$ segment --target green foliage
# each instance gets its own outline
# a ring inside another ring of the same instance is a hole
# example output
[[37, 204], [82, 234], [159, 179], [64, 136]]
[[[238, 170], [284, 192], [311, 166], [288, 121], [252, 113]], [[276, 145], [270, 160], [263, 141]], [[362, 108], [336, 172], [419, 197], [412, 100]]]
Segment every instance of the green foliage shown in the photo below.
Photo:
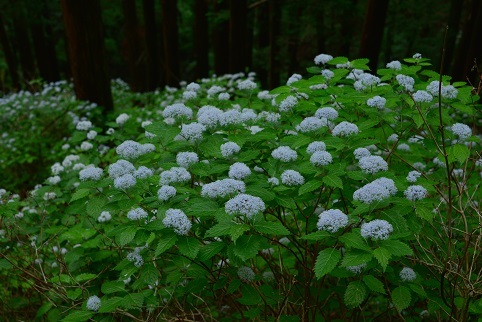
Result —
[[[445, 76], [442, 106], [421, 100], [416, 92], [432, 88], [439, 75], [423, 71], [425, 60], [409, 58], [400, 70], [380, 69], [381, 80], [362, 73], [368, 61], [337, 57], [309, 70], [314, 75], [268, 92], [238, 88], [240, 74], [213, 78], [201, 83], [195, 99], [183, 99], [184, 87], [151, 94], [143, 109], [128, 108], [108, 117], [104, 130], [94, 127], [95, 135], [69, 125], [68, 150], [54, 150], [51, 161], [61, 163], [64, 170], [57, 170], [58, 182], [48, 180], [22, 199], [6, 191], [0, 192], [2, 299], [21, 293], [20, 300], [8, 301], [9, 309], [35, 308], [37, 317], [49, 320], [109, 320], [189, 318], [289, 320], [294, 317], [340, 320], [406, 317], [415, 320], [425, 313], [438, 320], [480, 317], [479, 291], [472, 287], [480, 278], [479, 246], [480, 180], [480, 138], [472, 132], [480, 120], [466, 85], [457, 84], [458, 96]], [[213, 91], [214, 84], [231, 95], [231, 100], [221, 100]], [[413, 91], [406, 89], [398, 74], [413, 77]], [[101, 300], [97, 313], [87, 302], [94, 295]], [[456, 122], [470, 125], [466, 134], [452, 128]], [[118, 81], [116, 99], [129, 99]], [[473, 110], [469, 120], [457, 103]], [[93, 145], [88, 149], [74, 148], [87, 142]]]

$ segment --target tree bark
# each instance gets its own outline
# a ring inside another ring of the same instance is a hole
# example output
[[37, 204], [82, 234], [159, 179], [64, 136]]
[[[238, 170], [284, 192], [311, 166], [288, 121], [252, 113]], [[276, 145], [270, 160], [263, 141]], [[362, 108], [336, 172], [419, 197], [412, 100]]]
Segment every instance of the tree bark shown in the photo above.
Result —
[[370, 61], [368, 65], [373, 73], [376, 71], [378, 66], [378, 59], [382, 42], [388, 8], [388, 4], [389, 0], [369, 0], [365, 20], [362, 36], [359, 56], [362, 58], [368, 58]]
[[5, 57], [8, 66], [10, 77], [11, 77], [13, 90], [17, 90], [20, 88], [19, 79], [17, 68], [17, 63], [16, 58], [11, 47], [11, 45], [7, 35], [5, 27], [5, 23], [0, 12], [0, 41]]
[[154, 0], [143, 0], [143, 12], [145, 28], [145, 34], [147, 54], [147, 90], [151, 91], [155, 90], [158, 86], [165, 85], [161, 81], [161, 67], [160, 60], [161, 62], [160, 54], [157, 28], [155, 16], [156, 16]]
[[279, 85], [280, 79], [280, 71], [279, 52], [278, 39], [279, 41], [281, 15], [280, 4], [275, 0], [269, 0], [269, 12], [270, 10], [269, 19], [270, 23], [269, 32], [269, 41], [270, 45], [269, 52], [269, 58], [268, 81], [268, 89], [272, 89]]
[[198, 79], [208, 76], [209, 72], [209, 62], [208, 58], [209, 48], [208, 37], [209, 39], [208, 30], [208, 26], [207, 13], [208, 5], [206, 0], [194, 0], [194, 24], [193, 35], [194, 51], [196, 62], [195, 73], [195, 77]]
[[13, 18], [15, 35], [16, 45], [20, 58], [20, 63], [22, 71], [23, 80], [26, 84], [30, 81], [36, 77], [36, 71], [34, 57], [32, 54], [32, 49], [30, 41], [30, 35], [28, 29], [23, 5], [22, 1], [14, 1], [17, 6], [14, 11]]
[[[257, 50], [259, 53], [263, 53], [270, 54], [268, 53], [270, 43], [269, 40], [270, 21], [269, 23], [270, 12], [269, 3], [264, 3], [255, 9], [256, 11], [256, 23], [258, 32], [255, 43], [256, 43]], [[257, 74], [258, 79], [265, 89], [268, 85], [268, 67], [269, 57], [265, 58], [263, 54], [263, 57], [255, 57], [254, 59], [261, 62], [255, 66]]]
[[166, 79], [166, 84], [170, 86], [178, 86], [180, 80], [179, 71], [179, 63], [178, 26], [177, 21], [178, 15], [177, 0], [161, 0], [162, 16], [164, 47], [164, 68]]
[[141, 38], [140, 29], [137, 17], [135, 0], [123, 0], [122, 5], [123, 5], [124, 21], [124, 32], [126, 53], [129, 69], [130, 78], [129, 83], [131, 90], [138, 92], [142, 92], [146, 90], [145, 82], [146, 80], [146, 71], [143, 42]]
[[107, 71], [103, 38], [103, 33], [100, 3], [96, 0], [61, 0], [63, 18], [69, 49], [70, 65], [72, 74], [74, 81], [74, 87], [75, 93], [78, 99], [94, 102], [103, 107], [104, 113], [113, 109], [113, 103], [109, 77]]
[[229, 72], [234, 73], [244, 71], [246, 64], [247, 23], [247, 0], [230, 0], [229, 3], [230, 14], [229, 27]]
[[214, 3], [214, 11], [216, 19], [214, 22], [212, 32], [212, 42], [214, 54], [214, 70], [217, 75], [222, 75], [227, 73], [229, 69], [229, 61], [228, 57], [229, 51], [229, 22], [225, 18], [227, 10], [227, 5], [226, 0], [219, 1], [215, 0]]

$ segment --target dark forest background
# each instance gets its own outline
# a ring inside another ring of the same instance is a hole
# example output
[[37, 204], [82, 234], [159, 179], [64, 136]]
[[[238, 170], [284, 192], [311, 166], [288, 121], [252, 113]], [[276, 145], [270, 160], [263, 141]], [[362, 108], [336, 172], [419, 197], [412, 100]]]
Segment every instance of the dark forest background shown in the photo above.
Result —
[[[293, 73], [304, 73], [305, 69], [313, 64], [313, 57], [321, 53], [352, 58], [370, 58], [370, 68], [374, 70], [390, 61], [410, 57], [417, 52], [432, 60], [435, 69], [439, 71], [446, 27], [449, 26], [447, 34], [444, 73], [452, 75], [455, 79], [476, 81], [477, 71], [473, 68], [475, 60], [482, 61], [482, 0], [308, 0], [300, 1], [278, 0], [21, 0], [1, 0], [0, 5], [0, 91], [4, 93], [21, 89], [34, 89], [41, 79], [49, 82], [62, 79], [81, 78], [80, 83], [92, 83], [97, 91], [103, 91], [101, 83], [107, 84], [110, 78], [121, 78], [128, 82], [133, 91], [150, 91], [166, 85], [177, 86], [181, 80], [190, 81], [216, 74], [255, 71], [264, 88], [272, 88], [284, 82]], [[100, 103], [106, 106], [112, 104], [101, 99]]]

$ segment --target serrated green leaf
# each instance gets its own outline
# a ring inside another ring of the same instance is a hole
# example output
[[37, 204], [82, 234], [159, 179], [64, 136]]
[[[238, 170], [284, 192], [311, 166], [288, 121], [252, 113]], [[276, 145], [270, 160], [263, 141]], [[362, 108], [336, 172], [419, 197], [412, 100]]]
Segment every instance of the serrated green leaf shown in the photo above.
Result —
[[339, 56], [340, 57], [336, 57], [328, 61], [327, 64], [334, 65], [340, 64], [344, 64], [350, 61], [348, 59], [347, 57]]
[[344, 267], [361, 265], [362, 264], [367, 263], [373, 258], [373, 254], [371, 252], [367, 252], [362, 250], [354, 249], [350, 249], [344, 254], [341, 266]]
[[153, 264], [149, 263], [143, 265], [141, 271], [141, 277], [143, 281], [147, 284], [153, 285], [157, 281], [159, 276], [159, 271]]
[[264, 233], [265, 234], [282, 236], [289, 235], [290, 233], [288, 229], [286, 228], [279, 222], [258, 221], [253, 224], [254, 230], [260, 233]]
[[321, 251], [318, 255], [315, 264], [314, 271], [317, 278], [320, 278], [329, 273], [336, 267], [341, 258], [340, 251], [334, 248], [329, 248]]
[[354, 248], [367, 251], [370, 252], [371, 250], [370, 246], [368, 245], [366, 240], [361, 236], [359, 232], [351, 232], [345, 234], [339, 238], [340, 241], [345, 244], [346, 247]]
[[236, 241], [234, 247], [234, 254], [240, 258], [245, 261], [251, 258], [255, 257], [260, 249], [260, 243], [263, 237], [255, 235], [241, 235]]
[[315, 179], [316, 180], [311, 180], [307, 182], [299, 188], [298, 195], [302, 195], [302, 194], [311, 192], [318, 189], [323, 185], [323, 182], [324, 181]]
[[376, 249], [373, 252], [374, 257], [376, 258], [382, 267], [383, 269], [383, 271], [385, 271], [388, 264], [388, 262], [391, 256], [391, 252], [384, 248], [380, 247]]
[[316, 66], [313, 66], [306, 68], [307, 72], [313, 74], [320, 74], [321, 72], [321, 68]]
[[392, 300], [392, 301], [394, 305], [397, 309], [399, 311], [403, 310], [409, 307], [411, 299], [411, 294], [410, 290], [406, 287], [405, 286], [401, 286], [396, 288], [391, 292]]
[[131, 293], [123, 297], [122, 304], [122, 306], [126, 308], [141, 307], [143, 303], [144, 299], [144, 295], [141, 293]]
[[389, 251], [391, 255], [396, 256], [408, 256], [413, 255], [413, 251], [412, 250], [408, 245], [400, 241], [396, 240], [385, 240], [380, 243], [381, 246]]
[[274, 89], [270, 91], [270, 94], [278, 94], [287, 93], [291, 92], [291, 88], [288, 86], [281, 86], [279, 87]]
[[198, 259], [202, 261], [204, 261], [210, 259], [217, 254], [218, 254], [223, 250], [226, 245], [224, 242], [214, 242], [207, 244], [202, 247], [201, 248], [199, 252]]
[[96, 277], [97, 276], [96, 274], [88, 273], [83, 273], [76, 276], [75, 279], [78, 282], [82, 282], [88, 280], [90, 280]]
[[72, 300], [76, 300], [82, 293], [82, 289], [80, 288], [76, 288], [67, 291], [67, 297]]
[[243, 296], [237, 300], [240, 303], [244, 305], [256, 305], [262, 302], [262, 298], [261, 297], [254, 287], [250, 285], [243, 285], [241, 289], [241, 293]]
[[119, 242], [121, 246], [124, 246], [133, 240], [137, 231], [139, 228], [140, 227], [132, 226], [128, 226], [124, 228], [119, 235]]
[[71, 313], [63, 319], [61, 320], [64, 322], [81, 322], [86, 321], [93, 317], [94, 313], [91, 311], [75, 311]]
[[317, 231], [300, 237], [300, 239], [314, 241], [319, 241], [333, 236], [334, 235], [326, 231]]
[[270, 191], [261, 187], [255, 186], [250, 186], [252, 187], [247, 187], [246, 192], [248, 194], [259, 197], [260, 198], [265, 202], [273, 201], [276, 196], [273, 192]]
[[178, 238], [176, 234], [172, 232], [170, 232], [161, 236], [158, 244], [155, 251], [155, 255], [153, 256], [157, 257], [169, 249], [176, 243], [177, 239]]
[[218, 237], [225, 235], [228, 235], [232, 226], [237, 225], [231, 221], [224, 221], [226, 222], [221, 222], [212, 227], [206, 232], [205, 237], [205, 238]]
[[37, 319], [43, 316], [53, 307], [53, 303], [51, 302], [46, 302], [38, 309], [36, 313], [36, 317]]
[[119, 292], [124, 292], [125, 290], [125, 286], [124, 282], [120, 281], [110, 281], [103, 283], [101, 287], [101, 290], [103, 294], [109, 294]]
[[421, 218], [427, 221], [431, 222], [433, 219], [435, 215], [431, 209], [425, 207], [419, 206], [417, 206], [415, 210], [416, 214]]
[[371, 275], [367, 275], [363, 277], [363, 282], [367, 285], [370, 290], [378, 293], [385, 294], [386, 294], [386, 292], [383, 283], [375, 277]]
[[7, 270], [12, 268], [13, 266], [5, 259], [0, 259], [0, 269], [7, 269]]
[[193, 200], [192, 203], [186, 211], [186, 214], [197, 217], [204, 218], [209, 217], [213, 217], [220, 208], [218, 204], [214, 201], [197, 198], [197, 199]]
[[177, 245], [181, 254], [186, 256], [189, 258], [194, 259], [197, 255], [199, 251], [200, 247], [200, 243], [199, 242], [196, 238], [188, 236], [183, 236], [179, 237]]
[[103, 210], [103, 208], [107, 202], [107, 200], [103, 197], [96, 197], [94, 198], [89, 200], [86, 207], [87, 213], [89, 215], [93, 217], [98, 217]]
[[109, 313], [114, 312], [117, 308], [117, 307], [121, 306], [121, 304], [123, 300], [123, 298], [119, 297], [111, 297], [113, 298], [106, 299], [102, 299], [102, 302], [100, 307], [98, 313]]
[[235, 280], [231, 281], [228, 287], [226, 292], [227, 294], [231, 294], [235, 292], [241, 285], [242, 283], [240, 279], [233, 279]]
[[449, 158], [452, 159], [452, 158], [460, 162], [460, 163], [464, 163], [468, 158], [470, 156], [470, 152], [467, 146], [463, 144], [456, 144], [450, 148], [449, 151]]
[[352, 281], [348, 286], [345, 292], [344, 297], [344, 301], [347, 306], [351, 308], [357, 307], [358, 306], [364, 301], [368, 294], [367, 290], [365, 286], [362, 282], [358, 281]]
[[332, 175], [328, 175], [324, 177], [323, 178], [323, 182], [327, 184], [328, 186], [338, 188], [343, 189], [343, 183], [339, 176]]
[[83, 198], [89, 195], [90, 193], [90, 189], [82, 188], [84, 189], [79, 189], [73, 194], [71, 199], [70, 202], [72, 202]]
[[231, 226], [229, 231], [229, 235], [233, 241], [234, 243], [241, 235], [245, 234], [243, 233], [247, 231], [251, 228], [248, 225], [244, 224], [237, 224], [232, 226]]
[[418, 284], [410, 283], [409, 285], [410, 289], [422, 298], [427, 298], [427, 294], [422, 286]]

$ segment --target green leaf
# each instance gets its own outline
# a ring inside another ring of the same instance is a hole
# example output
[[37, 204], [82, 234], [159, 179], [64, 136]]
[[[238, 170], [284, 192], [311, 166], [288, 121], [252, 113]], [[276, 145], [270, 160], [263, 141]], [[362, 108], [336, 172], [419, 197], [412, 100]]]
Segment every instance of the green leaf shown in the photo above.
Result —
[[248, 225], [244, 224], [236, 224], [232, 226], [231, 226], [229, 231], [229, 235], [233, 241], [234, 242], [236, 242], [237, 239], [247, 231], [251, 229], [250, 228]]
[[358, 281], [352, 281], [348, 286], [345, 292], [344, 297], [344, 301], [346, 305], [350, 308], [353, 308], [358, 306], [364, 301], [368, 294], [368, 293], [365, 286], [362, 282]]
[[86, 208], [87, 210], [87, 214], [93, 217], [98, 217], [102, 211], [107, 201], [104, 197], [95, 197], [89, 201]]
[[103, 283], [101, 287], [101, 290], [103, 294], [109, 294], [119, 292], [124, 292], [125, 290], [125, 283], [122, 281], [109, 281], [104, 283]]
[[313, 74], [320, 74], [321, 72], [321, 68], [316, 66], [314, 66], [306, 68], [307, 72]]
[[343, 189], [343, 183], [341, 179], [337, 176], [333, 175], [328, 175], [323, 178], [323, 182], [332, 187]]
[[467, 146], [462, 144], [456, 144], [450, 148], [449, 151], [449, 158], [454, 159], [460, 162], [460, 163], [464, 163], [468, 158], [470, 156], [470, 152]]
[[82, 188], [84, 189], [78, 189], [73, 195], [70, 201], [71, 202], [81, 199], [89, 195], [90, 193], [90, 189]]
[[367, 263], [372, 259], [373, 255], [371, 252], [368, 252], [356, 249], [351, 249], [344, 254], [341, 266], [345, 267], [350, 266], [355, 266]]
[[229, 285], [226, 292], [227, 294], [231, 294], [233, 293], [240, 287], [242, 283], [240, 279], [234, 279]]
[[311, 192], [318, 189], [323, 185], [323, 182], [324, 181], [315, 179], [316, 180], [311, 180], [307, 182], [299, 188], [298, 195], [301, 195], [305, 193]]
[[0, 259], [0, 269], [7, 269], [7, 270], [12, 268], [13, 266], [5, 259]]
[[260, 233], [264, 233], [265, 234], [282, 236], [289, 235], [290, 233], [288, 229], [286, 228], [279, 222], [258, 221], [253, 224], [254, 230]]
[[251, 235], [241, 235], [236, 241], [234, 247], [234, 254], [240, 258], [245, 261], [251, 258], [255, 257], [260, 249], [260, 242], [263, 238], [261, 236]]
[[250, 285], [243, 285], [241, 289], [241, 293], [243, 296], [237, 300], [240, 303], [244, 305], [256, 305], [262, 302], [262, 298], [261, 297], [254, 287]]
[[199, 251], [200, 247], [200, 243], [199, 242], [196, 238], [187, 236], [181, 236], [178, 240], [178, 241], [177, 245], [181, 254], [186, 256], [189, 258], [194, 259], [197, 255]]
[[411, 248], [406, 244], [400, 241], [396, 240], [385, 240], [380, 243], [380, 245], [391, 253], [391, 255], [398, 256], [408, 256], [413, 255], [413, 252]]
[[144, 299], [144, 295], [141, 293], [130, 293], [123, 298], [122, 302], [122, 306], [126, 308], [141, 307], [143, 303]]
[[98, 312], [101, 313], [110, 313], [115, 311], [121, 304], [123, 300], [123, 298], [119, 297], [111, 297], [113, 298], [106, 299], [102, 299], [102, 302]]
[[209, 217], [213, 217], [220, 208], [218, 204], [214, 201], [197, 198], [197, 199], [193, 200], [192, 203], [186, 211], [186, 214], [193, 216], [202, 218]]
[[268, 190], [258, 186], [250, 186], [252, 187], [247, 187], [246, 192], [248, 194], [259, 197], [260, 198], [264, 201], [266, 202], [274, 200], [274, 199], [276, 196], [274, 193]]
[[74, 288], [76, 289], [71, 289], [67, 291], [67, 297], [72, 300], [76, 300], [82, 293], [82, 289], [80, 288]]
[[143, 281], [147, 284], [149, 284], [153, 285], [158, 280], [159, 274], [158, 270], [154, 265], [149, 263], [150, 264], [144, 264], [141, 271], [141, 277]]
[[314, 269], [316, 277], [320, 278], [329, 273], [334, 269], [340, 260], [341, 256], [340, 251], [334, 248], [327, 248], [329, 249], [322, 250], [317, 257]]
[[300, 237], [300, 239], [314, 241], [319, 241], [333, 236], [332, 234], [326, 231], [317, 231]]
[[218, 254], [223, 250], [226, 245], [224, 242], [213, 242], [208, 244], [207, 244], [202, 247], [199, 252], [198, 259], [202, 261], [204, 261], [210, 259], [217, 254]]
[[119, 238], [119, 242], [121, 246], [123, 246], [127, 244], [133, 240], [137, 231], [139, 227], [133, 226], [128, 226], [124, 228], [124, 230], [120, 233]]
[[369, 59], [363, 58], [359, 59], [357, 59], [350, 61], [350, 63], [351, 67], [355, 69], [367, 70], [371, 69], [366, 65], [369, 63]]
[[79, 322], [86, 321], [93, 317], [94, 313], [95, 312], [89, 311], [75, 311], [71, 313], [61, 321], [66, 322]]
[[160, 240], [156, 248], [154, 256], [157, 257], [169, 249], [176, 243], [177, 239], [177, 235], [173, 232], [169, 232], [160, 237]]
[[350, 61], [348, 59], [347, 57], [339, 56], [340, 57], [336, 57], [327, 62], [327, 64], [334, 65], [340, 64], [344, 64]]
[[346, 247], [349, 247], [367, 251], [370, 253], [371, 249], [367, 243], [367, 241], [361, 236], [359, 232], [351, 232], [345, 234], [339, 238], [340, 241], [345, 244]]
[[389, 258], [390, 260], [391, 255], [390, 251], [384, 248], [380, 247], [376, 249], [373, 252], [374, 257], [376, 258], [382, 267], [383, 269], [383, 271], [385, 271], [388, 264]]
[[409, 284], [410, 289], [422, 298], [427, 298], [427, 294], [422, 286], [418, 284], [412, 283]]
[[219, 237], [224, 235], [228, 235], [232, 226], [237, 225], [231, 221], [224, 221], [226, 222], [221, 222], [212, 227], [206, 232], [205, 237], [206, 238], [215, 237]]
[[423, 219], [430, 222], [432, 221], [435, 215], [431, 209], [425, 207], [419, 206], [417, 206], [415, 210], [415, 211], [417, 215], [418, 216]]
[[411, 299], [411, 294], [410, 290], [406, 287], [405, 286], [401, 286], [394, 289], [391, 294], [392, 298], [392, 301], [394, 305], [397, 309], [399, 311], [403, 310], [409, 307]]
[[164, 144], [166, 144], [172, 141], [173, 141], [174, 137], [180, 133], [180, 129], [175, 127], [169, 126], [162, 122], [155, 122], [151, 124], [150, 124], [145, 127], [145, 130], [158, 136], [160, 140]]
[[96, 277], [97, 276], [96, 274], [88, 273], [83, 273], [76, 276], [75, 279], [78, 282], [82, 282], [88, 280], [90, 280]]
[[371, 275], [367, 275], [363, 277], [363, 282], [367, 285], [370, 290], [378, 293], [385, 294], [386, 294], [386, 292], [383, 283], [375, 277]]

